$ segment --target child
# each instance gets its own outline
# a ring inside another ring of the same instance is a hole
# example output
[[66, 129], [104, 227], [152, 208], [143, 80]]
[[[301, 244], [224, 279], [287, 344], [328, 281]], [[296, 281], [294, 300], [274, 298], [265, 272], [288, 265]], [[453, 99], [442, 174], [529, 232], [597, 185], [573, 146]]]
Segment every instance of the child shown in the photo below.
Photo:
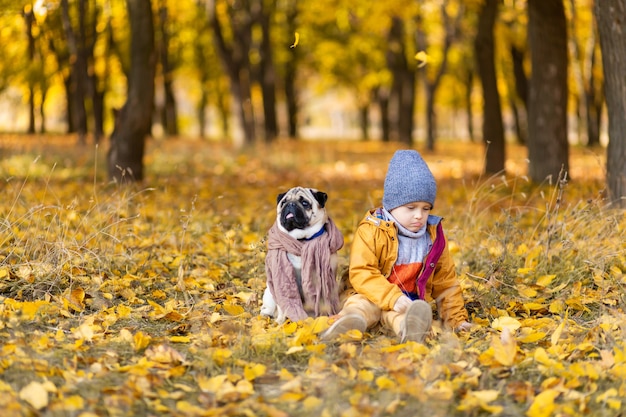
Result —
[[442, 218], [430, 214], [436, 195], [436, 182], [427, 165], [418, 152], [413, 150], [400, 150], [395, 153], [390, 162], [385, 180], [382, 207], [369, 211], [357, 227], [350, 254], [349, 281], [352, 287], [336, 321], [320, 336], [325, 340], [333, 339], [351, 329], [357, 329], [363, 332], [379, 322], [385, 327], [393, 330], [402, 343], [408, 340], [423, 342], [431, 327], [432, 321], [432, 309], [427, 301], [436, 300], [438, 310], [445, 326], [457, 330], [469, 330], [468, 316], [452, 258], [449, 253], [441, 224]]

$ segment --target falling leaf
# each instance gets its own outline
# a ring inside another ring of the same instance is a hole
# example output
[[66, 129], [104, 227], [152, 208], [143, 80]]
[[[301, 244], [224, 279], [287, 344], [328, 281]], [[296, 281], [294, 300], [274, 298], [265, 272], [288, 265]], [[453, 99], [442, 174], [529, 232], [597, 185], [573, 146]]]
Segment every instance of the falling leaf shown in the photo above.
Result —
[[429, 62], [430, 58], [426, 52], [424, 51], [420, 51], [416, 53], [415, 58], [419, 63], [417, 68], [421, 68], [424, 67]]
[[290, 46], [290, 48], [294, 48], [298, 45], [300, 36], [298, 32], [295, 32], [294, 35], [295, 35], [295, 39], [294, 43]]

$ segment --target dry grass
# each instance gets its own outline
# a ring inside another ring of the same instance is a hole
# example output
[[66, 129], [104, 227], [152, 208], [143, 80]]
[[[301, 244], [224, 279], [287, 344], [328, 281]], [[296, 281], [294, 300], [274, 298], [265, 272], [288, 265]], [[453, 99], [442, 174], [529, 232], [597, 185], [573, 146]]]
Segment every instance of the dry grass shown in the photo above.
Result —
[[[444, 141], [433, 154], [424, 154], [440, 184], [435, 213], [444, 216], [447, 233], [476, 329], [465, 336], [438, 331], [426, 346], [411, 344], [397, 346], [395, 339], [376, 334], [336, 345], [323, 346], [314, 335], [324, 323], [308, 321], [297, 326], [278, 326], [258, 316], [259, 298], [264, 287], [264, 237], [274, 218], [275, 195], [289, 187], [302, 184], [328, 192], [330, 213], [346, 237], [346, 245], [340, 253], [342, 265], [346, 265], [353, 230], [365, 211], [380, 201], [386, 165], [397, 145], [372, 142], [282, 142], [274, 146], [238, 151], [222, 144], [178, 139], [148, 144], [145, 182], [126, 187], [106, 182], [102, 149], [79, 148], [63, 137], [1, 137], [0, 141], [0, 173], [3, 201], [0, 207], [0, 335], [3, 349], [0, 371], [0, 406], [14, 415], [78, 415], [84, 411], [102, 415], [313, 415], [415, 415], [415, 409], [435, 415], [525, 415], [542, 391], [555, 389], [554, 415], [615, 415], [625, 411], [618, 399], [626, 390], [622, 382], [624, 342], [625, 216], [602, 201], [603, 151], [573, 148], [571, 179], [533, 186], [525, 177], [525, 150], [511, 145], [506, 175], [482, 177], [482, 145]], [[499, 363], [493, 320], [509, 316], [522, 324], [514, 334], [517, 352], [513, 364]], [[46, 406], [38, 409], [19, 395], [32, 382], [52, 382]], [[185, 358], [169, 356], [159, 348], [170, 348]]]

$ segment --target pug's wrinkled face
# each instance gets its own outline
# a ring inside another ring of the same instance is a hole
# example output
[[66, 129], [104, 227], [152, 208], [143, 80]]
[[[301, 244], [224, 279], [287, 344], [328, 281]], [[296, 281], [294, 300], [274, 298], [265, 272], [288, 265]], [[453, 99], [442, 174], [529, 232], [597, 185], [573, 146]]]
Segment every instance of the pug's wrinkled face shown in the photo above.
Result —
[[327, 221], [327, 216], [325, 206], [328, 197], [326, 193], [311, 188], [295, 187], [284, 193], [280, 194], [277, 199], [277, 217], [276, 219], [279, 229], [296, 239], [308, 239], [320, 230]]

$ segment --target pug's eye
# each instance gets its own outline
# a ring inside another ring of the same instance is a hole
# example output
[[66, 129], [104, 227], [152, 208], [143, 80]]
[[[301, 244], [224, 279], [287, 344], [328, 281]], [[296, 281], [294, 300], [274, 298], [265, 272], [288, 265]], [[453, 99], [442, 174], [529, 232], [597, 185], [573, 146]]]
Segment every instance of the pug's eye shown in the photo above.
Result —
[[311, 206], [309, 202], [308, 201], [303, 199], [302, 201], [301, 199], [301, 203], [303, 207], [307, 208]]

